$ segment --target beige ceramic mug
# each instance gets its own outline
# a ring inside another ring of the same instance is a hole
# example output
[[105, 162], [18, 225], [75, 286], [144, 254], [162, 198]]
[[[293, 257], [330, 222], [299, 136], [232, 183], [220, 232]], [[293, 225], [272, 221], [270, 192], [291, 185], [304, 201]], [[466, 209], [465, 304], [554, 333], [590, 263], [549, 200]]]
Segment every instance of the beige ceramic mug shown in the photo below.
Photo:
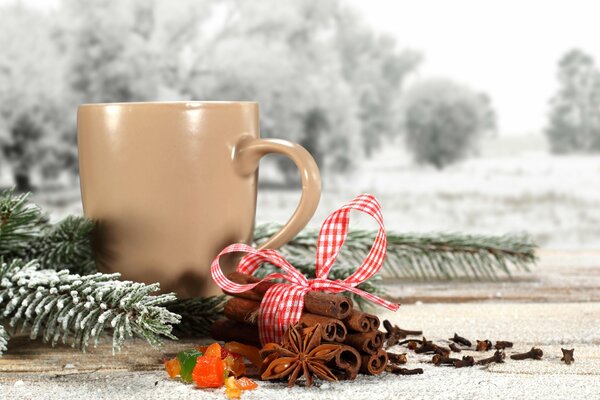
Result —
[[125, 103], [89, 104], [79, 106], [77, 124], [81, 187], [84, 215], [98, 222], [94, 237], [94, 251], [98, 269], [103, 272], [120, 272], [125, 279], [149, 283], [160, 282], [162, 291], [173, 291], [182, 297], [202, 296], [221, 293], [210, 277], [210, 264], [218, 252], [228, 244], [239, 242], [251, 243], [256, 209], [258, 166], [261, 157], [269, 153], [278, 153], [290, 157], [300, 170], [303, 190], [299, 205], [287, 224], [261, 247], [277, 248], [293, 238], [310, 220], [319, 202], [321, 185], [319, 171], [314, 160], [306, 150], [297, 144], [275, 139], [259, 139], [259, 104], [252, 102], [158, 102], [154, 103]]

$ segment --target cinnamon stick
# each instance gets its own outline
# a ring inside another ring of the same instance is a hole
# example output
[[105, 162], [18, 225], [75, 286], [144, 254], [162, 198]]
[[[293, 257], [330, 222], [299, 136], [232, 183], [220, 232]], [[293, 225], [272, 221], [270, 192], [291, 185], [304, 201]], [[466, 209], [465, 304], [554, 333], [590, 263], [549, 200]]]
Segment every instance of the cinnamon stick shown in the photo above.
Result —
[[337, 379], [354, 380], [357, 376], [362, 364], [360, 353], [357, 350], [350, 346], [342, 345], [341, 349], [336, 355], [328, 364], [336, 373]]
[[386, 351], [381, 349], [372, 355], [362, 355], [361, 358], [362, 363], [360, 368], [361, 372], [367, 373], [373, 375], [377, 375], [384, 371], [387, 365], [388, 357]]
[[[228, 319], [252, 325], [258, 325], [258, 315], [260, 303], [256, 301], [233, 297], [225, 304], [224, 313]], [[309, 313], [304, 313], [298, 322], [309, 326], [313, 326], [317, 324], [321, 324], [322, 341], [328, 341], [343, 342], [346, 337], [346, 328], [340, 320]]]
[[227, 342], [230, 341], [235, 341], [256, 346], [260, 348], [261, 346], [257, 327], [251, 325], [225, 319], [214, 321], [210, 328], [210, 334], [213, 339]]
[[[352, 312], [353, 306], [352, 300], [349, 297], [338, 294], [333, 294], [317, 291], [312, 291], [307, 293], [304, 300], [305, 302], [304, 306], [306, 311], [315, 314], [343, 320]], [[236, 297], [257, 301], [261, 301], [268, 289], [277, 283], [271, 282], [262, 282], [251, 290], [240, 293], [223, 292], [227, 294]], [[261, 280], [253, 276], [237, 272], [227, 273], [227, 278], [232, 281], [239, 284], [245, 284], [256, 283]]]
[[357, 310], [353, 310], [351, 314], [346, 318], [345, 317], [344, 322], [348, 327], [348, 328], [357, 332], [367, 332], [374, 331], [378, 330], [380, 324], [380, 320], [377, 316], [370, 314]]
[[309, 326], [313, 326], [317, 324], [321, 325], [322, 340], [325, 341], [344, 342], [347, 335], [347, 331], [345, 325], [340, 320], [310, 313], [303, 313], [299, 321], [299, 323]]
[[[360, 352], [365, 353], [371, 355], [375, 354], [381, 349], [383, 345], [384, 337], [383, 333], [379, 331], [372, 331], [374, 332], [358, 333], [351, 333], [347, 335], [344, 343], [355, 348]], [[387, 354], [386, 357], [387, 360]]]

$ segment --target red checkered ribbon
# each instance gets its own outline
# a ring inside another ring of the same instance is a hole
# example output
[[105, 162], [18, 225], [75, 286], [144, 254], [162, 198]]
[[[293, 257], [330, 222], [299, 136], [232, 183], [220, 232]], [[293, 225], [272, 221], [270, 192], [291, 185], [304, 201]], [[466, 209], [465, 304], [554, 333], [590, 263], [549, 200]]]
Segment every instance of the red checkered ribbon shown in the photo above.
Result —
[[[274, 285], [266, 291], [260, 306], [259, 315], [259, 334], [263, 344], [273, 342], [280, 343], [285, 330], [300, 319], [304, 305], [304, 296], [310, 291], [324, 291], [336, 293], [346, 291], [354, 293], [395, 312], [400, 306], [355, 287], [368, 279], [380, 270], [385, 257], [387, 242], [380, 205], [374, 197], [368, 194], [362, 194], [330, 215], [323, 224], [319, 234], [316, 261], [316, 278], [309, 280], [289, 263], [275, 250], [258, 250], [245, 244], [233, 244], [225, 248], [214, 260], [211, 266], [211, 272], [214, 282], [227, 292], [238, 293], [249, 291], [261, 282], [274, 279], [283, 279], [289, 282]], [[366, 258], [353, 274], [343, 280], [331, 280], [327, 279], [330, 270], [335, 261], [346, 238], [349, 222], [349, 215], [351, 210], [361, 211], [373, 217], [380, 226], [371, 249]], [[237, 252], [247, 252], [237, 267], [238, 272], [252, 274], [264, 263], [269, 263], [282, 269], [286, 273], [272, 273], [259, 282], [252, 284], [237, 284], [226, 278], [219, 264], [219, 258], [223, 255]]]

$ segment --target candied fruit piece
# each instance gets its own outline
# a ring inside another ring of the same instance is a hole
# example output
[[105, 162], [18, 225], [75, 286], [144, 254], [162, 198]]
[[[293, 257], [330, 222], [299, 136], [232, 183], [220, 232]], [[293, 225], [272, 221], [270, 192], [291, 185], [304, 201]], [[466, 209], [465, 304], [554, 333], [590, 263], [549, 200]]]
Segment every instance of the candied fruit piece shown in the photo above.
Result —
[[231, 354], [228, 354], [223, 360], [225, 364], [225, 369], [236, 377], [238, 377], [244, 374], [246, 370], [245, 365], [241, 356], [235, 357]]
[[170, 378], [174, 378], [181, 374], [181, 366], [179, 361], [176, 357], [171, 359], [165, 359], [164, 362], [165, 368], [170, 377]]
[[198, 357], [203, 355], [202, 353], [195, 349], [179, 352], [177, 358], [180, 364], [180, 373], [182, 380], [189, 383], [193, 381], [192, 374], [193, 370], [196, 365], [196, 361]]
[[241, 397], [242, 391], [236, 384], [236, 382], [235, 378], [231, 377], [230, 377], [225, 380], [225, 386], [226, 388], [225, 393], [228, 399], [236, 399]]
[[208, 356], [222, 358], [221, 351], [221, 347], [219, 343], [213, 343], [208, 347], [204, 353], [205, 356]]
[[246, 377], [242, 377], [242, 378], [237, 379], [233, 382], [236, 386], [236, 387], [242, 390], [253, 390], [257, 388], [258, 387], [257, 383]]
[[224, 382], [225, 374], [224, 362], [219, 357], [205, 356], [207, 355], [198, 357], [197, 362], [192, 374], [193, 378], [197, 385], [197, 386], [206, 388], [210, 387], [215, 388], [223, 386]]
[[237, 342], [229, 342], [224, 344], [224, 348], [230, 352], [241, 355], [249, 360], [255, 367], [260, 368], [262, 362], [261, 358], [259, 354], [259, 349], [253, 346], [244, 344]]
[[225, 391], [225, 393], [228, 399], [238, 399], [241, 397], [242, 391], [242, 390], [235, 388], [227, 388]]

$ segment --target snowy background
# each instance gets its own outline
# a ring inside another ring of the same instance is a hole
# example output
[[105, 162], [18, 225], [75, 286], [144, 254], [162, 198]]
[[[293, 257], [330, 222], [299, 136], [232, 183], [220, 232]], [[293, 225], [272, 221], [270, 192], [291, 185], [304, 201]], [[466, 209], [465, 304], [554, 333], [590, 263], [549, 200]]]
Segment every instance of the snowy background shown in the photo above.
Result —
[[[387, 228], [405, 231], [460, 231], [478, 233], [529, 232], [541, 246], [556, 248], [600, 248], [600, 76], [597, 15], [600, 8], [595, 1], [433, 1], [312, 1], [154, 0], [150, 1], [0, 0], [0, 186], [32, 191], [36, 200], [57, 218], [80, 211], [74, 119], [77, 104], [88, 102], [173, 100], [256, 100], [260, 102], [262, 136], [285, 138], [306, 146], [318, 161], [324, 178], [324, 194], [313, 225], [318, 225], [327, 214], [360, 192], [372, 192], [382, 201]], [[262, 163], [257, 221], [286, 222], [299, 198], [297, 171], [274, 155]]]

